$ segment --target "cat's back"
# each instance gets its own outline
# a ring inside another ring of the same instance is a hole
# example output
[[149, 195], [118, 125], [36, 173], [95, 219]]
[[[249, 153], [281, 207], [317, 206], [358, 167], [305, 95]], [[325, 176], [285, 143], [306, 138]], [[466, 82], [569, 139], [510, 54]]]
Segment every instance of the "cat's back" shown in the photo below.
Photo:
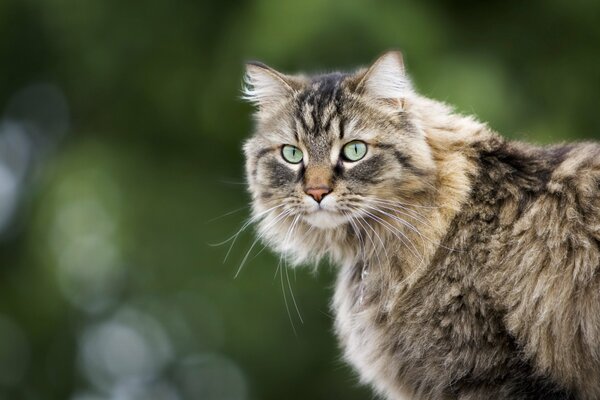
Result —
[[501, 326], [513, 340], [522, 360], [529, 363], [535, 375], [544, 377], [586, 399], [600, 398], [600, 241], [600, 145], [596, 143], [580, 143], [541, 148], [518, 142], [507, 141], [480, 153], [480, 170], [474, 180], [472, 197], [455, 223], [455, 237], [470, 237], [471, 243], [468, 256], [450, 255], [442, 259], [446, 262], [453, 258], [463, 261], [464, 269], [447, 265], [456, 275], [473, 282], [478, 291], [489, 295], [493, 309], [501, 319]]
[[566, 202], [570, 203], [571, 209], [566, 217], [570, 220], [575, 219], [579, 223], [579, 227], [600, 240], [600, 143], [582, 143], [573, 146], [563, 161], [555, 170], [548, 185], [549, 192], [564, 197]]
[[469, 200], [457, 218], [458, 223], [463, 219], [483, 219], [482, 214], [494, 213], [494, 218], [487, 214], [487, 223], [499, 229], [509, 228], [513, 236], [520, 230], [532, 230], [539, 231], [544, 225], [556, 229], [554, 233], [571, 234], [578, 233], [589, 234], [597, 236], [600, 232], [597, 225], [600, 221], [600, 144], [591, 142], [568, 144], [546, 147], [539, 147], [520, 142], [514, 142], [498, 139], [489, 141], [478, 150], [477, 160], [478, 168], [472, 178], [472, 192]]

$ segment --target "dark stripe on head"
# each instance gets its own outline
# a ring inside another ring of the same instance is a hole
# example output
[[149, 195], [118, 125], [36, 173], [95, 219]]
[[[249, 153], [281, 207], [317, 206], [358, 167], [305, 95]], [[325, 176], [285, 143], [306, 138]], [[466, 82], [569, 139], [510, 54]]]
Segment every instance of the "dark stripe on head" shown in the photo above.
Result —
[[422, 169], [413, 164], [410, 156], [401, 152], [397, 150], [393, 153], [396, 159], [404, 168], [412, 173], [417, 176], [421, 176], [423, 177], [428, 175], [427, 170]]
[[259, 150], [256, 154], [256, 161], [258, 162], [261, 158], [269, 153], [273, 150], [273, 147], [266, 147], [268, 148], [263, 148]]
[[296, 181], [297, 183], [301, 181], [304, 175], [306, 167], [305, 167], [304, 163], [302, 163], [296, 177]]
[[332, 74], [323, 75], [317, 78], [318, 82], [318, 89], [316, 99], [316, 107], [321, 114], [326, 106], [333, 101], [338, 91], [338, 87], [343, 75], [339, 73], [334, 73]]
[[312, 123], [313, 129], [313, 133], [316, 133], [320, 130], [316, 127], [318, 127], [318, 122], [320, 118], [320, 115], [317, 115], [317, 109], [316, 105], [313, 105], [311, 112]]
[[341, 177], [345, 170], [342, 160], [340, 158], [334, 167], [333, 172], [334, 172], [334, 176], [336, 179], [340, 177]]
[[373, 146], [383, 149], [393, 151], [393, 154], [398, 163], [408, 170], [412, 172], [417, 175], [424, 175], [424, 171], [418, 168], [413, 164], [409, 155], [404, 153], [397, 149], [394, 145], [386, 143], [378, 143]]
[[294, 123], [293, 131], [296, 142], [300, 142], [298, 131], [298, 120], [295, 118], [293, 118], [293, 125]]
[[351, 178], [370, 183], [376, 183], [380, 181], [377, 178], [382, 169], [384, 164], [384, 160], [382, 155], [376, 155], [368, 159], [359, 163], [352, 168], [346, 171], [346, 175]]
[[[333, 73], [331, 74], [321, 75], [314, 78], [308, 88], [298, 95], [297, 100], [297, 107], [295, 115], [302, 125], [303, 128], [307, 134], [318, 135], [329, 130], [333, 117], [340, 114], [341, 110], [341, 95], [340, 84], [346, 75], [339, 73]], [[304, 117], [307, 116], [305, 112], [307, 107], [311, 107], [310, 114], [312, 121], [306, 121]], [[325, 117], [325, 110], [332, 105], [335, 111]]]
[[323, 132], [325, 132], [329, 131], [331, 124], [332, 119], [335, 117], [335, 113], [331, 113], [328, 117], [327, 119], [322, 125]]
[[[258, 151], [255, 156], [256, 160], [256, 165], [258, 165], [259, 160], [266, 155], [270, 153], [274, 149], [271, 147], [266, 147], [268, 148], [263, 148]], [[252, 175], [255, 179], [257, 176], [257, 168], [254, 168], [253, 172], [252, 170]]]
[[270, 185], [272, 188], [276, 188], [288, 185], [292, 182], [294, 182], [296, 177], [294, 171], [277, 161], [272, 159], [267, 162], [268, 173]]
[[295, 115], [296, 125], [298, 121], [299, 122], [301, 126], [304, 133], [308, 134], [312, 131], [311, 130], [304, 118], [301, 107], [296, 110]]
[[404, 167], [414, 173], [418, 175], [422, 175], [423, 171], [413, 165], [410, 158], [411, 157], [406, 154], [405, 154], [398, 150], [394, 150], [394, 156], [398, 162], [399, 163]]
[[339, 128], [338, 126], [339, 132], [339, 138], [342, 139], [344, 138], [345, 132], [345, 121], [340, 114], [339, 124]]

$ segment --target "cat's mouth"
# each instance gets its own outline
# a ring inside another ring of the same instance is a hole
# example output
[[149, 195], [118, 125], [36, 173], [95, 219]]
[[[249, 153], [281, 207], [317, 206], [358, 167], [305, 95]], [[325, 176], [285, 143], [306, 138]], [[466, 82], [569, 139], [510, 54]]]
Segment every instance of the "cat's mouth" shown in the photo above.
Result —
[[304, 206], [304, 220], [310, 225], [320, 229], [332, 229], [348, 222], [348, 218], [337, 210], [337, 197], [334, 193], [325, 197], [319, 202], [315, 201], [312, 197], [308, 196], [305, 197]]
[[315, 210], [304, 215], [304, 220], [309, 224], [316, 228], [325, 229], [330, 229], [335, 228], [347, 222], [348, 221], [347, 217], [338, 212], [329, 210], [323, 208], [319, 208]]

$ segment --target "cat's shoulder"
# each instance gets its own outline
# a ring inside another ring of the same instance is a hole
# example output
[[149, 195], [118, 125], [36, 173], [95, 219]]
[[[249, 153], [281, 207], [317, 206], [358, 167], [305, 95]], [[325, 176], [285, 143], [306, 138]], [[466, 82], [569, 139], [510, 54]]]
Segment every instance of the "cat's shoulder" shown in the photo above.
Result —
[[[543, 214], [557, 207], [561, 213], [568, 212], [573, 219], [581, 222], [585, 225], [598, 225], [598, 237], [600, 237], [600, 143], [590, 142], [572, 143], [541, 147], [518, 141], [510, 141], [497, 136], [489, 140], [479, 152], [479, 173], [474, 190], [475, 196], [488, 200], [490, 193], [499, 198], [504, 199], [514, 196], [518, 199], [519, 210], [524, 209], [524, 205], [536, 202], [542, 207], [536, 208]], [[504, 201], [497, 204], [509, 204]]]
[[547, 185], [547, 189], [551, 194], [560, 199], [565, 208], [569, 218], [580, 221], [586, 229], [591, 231], [596, 237], [600, 239], [600, 143], [587, 142], [567, 146], [569, 149], [561, 163], [555, 168]]
[[556, 193], [564, 192], [566, 194], [570, 193], [585, 197], [598, 197], [600, 194], [600, 143], [590, 142], [585, 142], [562, 146], [561, 148], [565, 149], [561, 162], [557, 165], [552, 174], [548, 185], [549, 189]]
[[519, 141], [511, 141], [496, 137], [487, 143], [489, 147], [480, 152], [480, 160], [482, 160], [482, 167], [499, 168], [508, 172], [507, 176], [517, 176], [533, 178], [549, 188], [552, 192], [559, 193], [563, 191], [568, 192], [597, 192], [600, 188], [600, 143], [592, 142], [569, 143], [543, 147], [533, 145]]
[[557, 167], [552, 176], [554, 182], [567, 182], [572, 180], [576, 181], [586, 177], [581, 174], [586, 173], [596, 177], [600, 174], [600, 143], [592, 142], [579, 143], [560, 146], [558, 148], [564, 149], [564, 156], [562, 161]]

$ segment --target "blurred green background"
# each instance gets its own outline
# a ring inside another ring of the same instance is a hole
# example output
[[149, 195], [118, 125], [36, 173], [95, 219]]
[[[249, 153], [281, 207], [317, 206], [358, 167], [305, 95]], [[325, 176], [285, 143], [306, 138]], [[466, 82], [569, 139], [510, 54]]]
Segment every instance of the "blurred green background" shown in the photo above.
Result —
[[[370, 399], [373, 394], [358, 385], [352, 371], [342, 363], [332, 332], [332, 317], [328, 307], [335, 271], [324, 265], [315, 276], [305, 269], [290, 272], [290, 285], [275, 273], [277, 258], [256, 246], [237, 280], [233, 277], [253, 238], [251, 229], [240, 236], [226, 262], [227, 245], [210, 247], [235, 233], [248, 215], [240, 147], [251, 130], [251, 107], [239, 101], [243, 61], [256, 58], [285, 71], [347, 69], [368, 63], [388, 48], [401, 49], [417, 88], [426, 95], [455, 104], [462, 112], [473, 113], [507, 136], [543, 143], [598, 137], [600, 93], [600, 2], [579, 0], [514, 2], [500, 1], [281, 1], [271, 0], [219, 1], [1, 0], [0, 5], [0, 399], [141, 400], [212, 399]], [[293, 290], [303, 322], [293, 306], [289, 285]]]

